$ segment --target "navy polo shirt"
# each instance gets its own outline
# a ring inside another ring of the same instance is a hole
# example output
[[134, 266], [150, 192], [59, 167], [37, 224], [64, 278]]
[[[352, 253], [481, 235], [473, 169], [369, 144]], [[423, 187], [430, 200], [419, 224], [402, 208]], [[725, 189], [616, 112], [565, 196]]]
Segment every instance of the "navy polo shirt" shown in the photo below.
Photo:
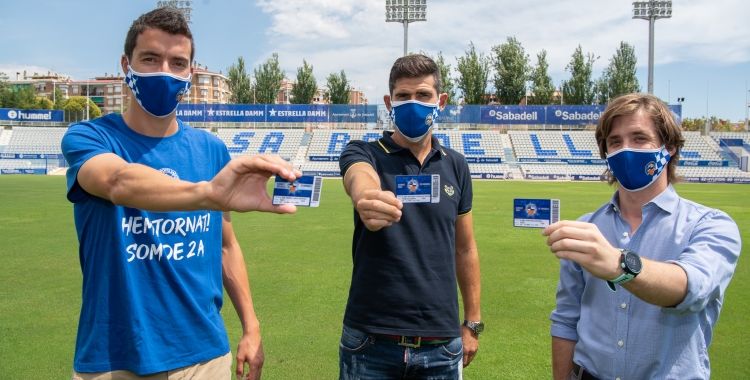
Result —
[[432, 149], [421, 165], [411, 151], [396, 144], [392, 138], [392, 132], [384, 132], [381, 139], [371, 142], [352, 140], [340, 155], [341, 174], [356, 164], [370, 164], [378, 174], [382, 189], [395, 193], [395, 175], [440, 174], [440, 203], [404, 204], [400, 221], [375, 232], [367, 230], [355, 209], [354, 216], [354, 232], [352, 249], [353, 269], [351, 285], [344, 320], [345, 325], [370, 333], [432, 337], [461, 337], [456, 278], [455, 253], [456, 217], [471, 212], [473, 191], [468, 164], [464, 156], [453, 150], [440, 146], [438, 139], [432, 135]]

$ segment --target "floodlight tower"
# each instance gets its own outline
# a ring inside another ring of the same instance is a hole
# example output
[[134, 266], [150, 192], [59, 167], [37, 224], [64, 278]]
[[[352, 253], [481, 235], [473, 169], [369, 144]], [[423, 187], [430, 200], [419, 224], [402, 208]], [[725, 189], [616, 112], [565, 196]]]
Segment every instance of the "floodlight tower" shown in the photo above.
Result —
[[653, 95], [653, 76], [654, 54], [654, 35], [655, 21], [658, 19], [667, 18], [671, 18], [672, 14], [672, 1], [659, 1], [651, 0], [649, 1], [633, 2], [634, 7], [633, 12], [634, 12], [633, 19], [640, 19], [649, 20], [649, 54], [648, 77], [648, 93]]
[[191, 19], [191, 14], [192, 8], [190, 8], [191, 4], [191, 1], [182, 1], [173, 0], [169, 1], [157, 1], [157, 8], [170, 7], [175, 8], [183, 12], [185, 18], [188, 24], [192, 24]]
[[386, 0], [386, 22], [394, 22], [403, 23], [404, 29], [404, 56], [408, 55], [408, 24], [412, 22], [422, 21], [426, 21], [426, 0]]

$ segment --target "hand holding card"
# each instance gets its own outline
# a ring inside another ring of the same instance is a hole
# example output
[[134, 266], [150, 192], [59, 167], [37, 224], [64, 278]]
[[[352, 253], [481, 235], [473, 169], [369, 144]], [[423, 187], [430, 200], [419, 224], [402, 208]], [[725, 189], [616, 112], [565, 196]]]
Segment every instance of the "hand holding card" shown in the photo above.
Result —
[[319, 176], [303, 176], [291, 181], [286, 180], [277, 175], [273, 191], [272, 202], [274, 205], [291, 204], [298, 206], [318, 207], [320, 202], [320, 198], [322, 186], [323, 178]]

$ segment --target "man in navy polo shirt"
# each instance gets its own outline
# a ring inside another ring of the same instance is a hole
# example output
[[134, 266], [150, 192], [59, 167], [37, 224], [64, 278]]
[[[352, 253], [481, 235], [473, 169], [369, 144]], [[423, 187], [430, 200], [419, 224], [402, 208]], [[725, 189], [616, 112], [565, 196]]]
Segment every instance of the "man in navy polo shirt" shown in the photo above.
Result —
[[[446, 104], [447, 94], [441, 92], [440, 72], [433, 60], [421, 54], [399, 58], [392, 67], [389, 82], [390, 95], [383, 97], [396, 127], [394, 132], [384, 132], [383, 137], [373, 142], [352, 141], [341, 154], [340, 165], [345, 187], [354, 204], [353, 273], [340, 345], [340, 379], [381, 378], [403, 378], [460, 379], [462, 367], [469, 365], [478, 349], [478, 334], [483, 330], [480, 313], [480, 276], [478, 255], [473, 235], [472, 208], [472, 185], [467, 161], [461, 154], [441, 146], [431, 132], [439, 112]], [[416, 191], [422, 175], [429, 176], [430, 195], [424, 203], [403, 203], [397, 196], [397, 183], [403, 185], [404, 191]], [[464, 305], [464, 323], [459, 319], [457, 281], [461, 291]]]

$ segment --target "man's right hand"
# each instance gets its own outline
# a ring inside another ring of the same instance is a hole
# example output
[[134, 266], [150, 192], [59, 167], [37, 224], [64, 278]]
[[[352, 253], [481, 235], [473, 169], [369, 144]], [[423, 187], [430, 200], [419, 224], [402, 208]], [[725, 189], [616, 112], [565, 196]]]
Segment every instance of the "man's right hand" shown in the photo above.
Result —
[[353, 203], [363, 222], [367, 229], [374, 232], [391, 225], [395, 222], [399, 221], [402, 214], [403, 203], [397, 199], [393, 193], [389, 191], [375, 190], [363, 190], [358, 197]]
[[289, 163], [277, 155], [255, 155], [253, 156], [244, 156], [233, 159], [209, 182], [206, 196], [219, 210], [244, 212], [253, 211], [259, 211], [281, 213], [294, 213], [296, 209], [295, 205], [288, 204], [276, 206], [272, 204], [272, 200], [267, 191], [267, 184], [270, 177], [276, 174], [287, 180], [293, 180], [303, 175]]

